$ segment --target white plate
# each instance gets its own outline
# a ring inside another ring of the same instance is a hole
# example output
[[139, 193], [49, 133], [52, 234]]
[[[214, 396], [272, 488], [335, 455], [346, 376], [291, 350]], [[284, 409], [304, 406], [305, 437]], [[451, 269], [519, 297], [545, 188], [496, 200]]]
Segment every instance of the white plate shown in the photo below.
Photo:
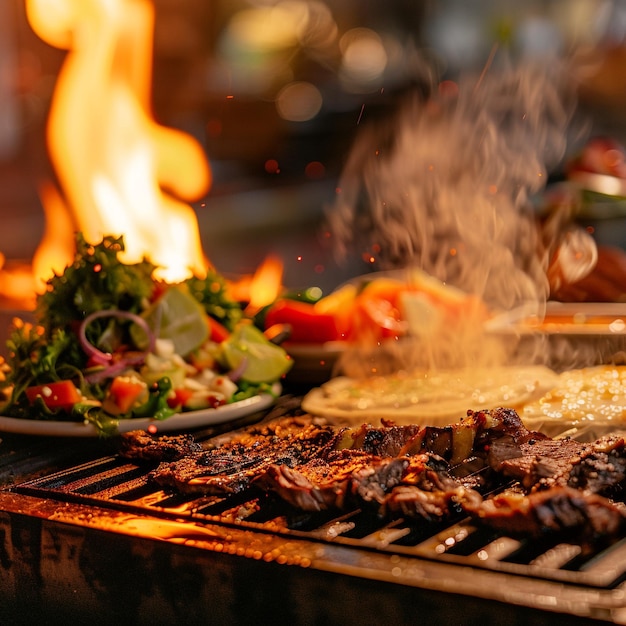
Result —
[[[118, 433], [134, 430], [148, 430], [160, 433], [185, 430], [229, 422], [270, 407], [282, 390], [280, 384], [275, 383], [272, 388], [272, 393], [257, 395], [238, 402], [221, 406], [216, 408], [175, 414], [164, 420], [156, 420], [152, 418], [141, 418], [120, 420], [118, 424]], [[46, 436], [71, 437], [100, 437], [99, 431], [90, 423], [23, 419], [0, 416], [0, 431], [13, 433]]]

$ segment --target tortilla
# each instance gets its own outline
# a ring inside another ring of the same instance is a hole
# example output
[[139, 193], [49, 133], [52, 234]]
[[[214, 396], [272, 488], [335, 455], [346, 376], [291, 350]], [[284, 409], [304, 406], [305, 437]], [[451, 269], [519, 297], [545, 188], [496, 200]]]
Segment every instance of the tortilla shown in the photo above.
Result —
[[607, 430], [626, 429], [626, 366], [617, 366], [604, 365], [566, 371], [559, 375], [555, 387], [538, 400], [525, 404], [519, 414], [527, 428], [541, 431], [552, 436], [556, 433], [563, 433], [569, 429], [574, 429], [580, 433], [583, 429], [589, 430], [591, 437], [599, 436]]
[[428, 426], [441, 426], [456, 422], [467, 414], [467, 410], [491, 409], [504, 406], [517, 409], [530, 402], [539, 399], [556, 385], [559, 379], [555, 372], [543, 366], [512, 366], [497, 368], [481, 368], [439, 371], [401, 371], [387, 376], [376, 376], [360, 379], [345, 377], [337, 377], [310, 391], [303, 399], [302, 408], [312, 414], [354, 423], [372, 422], [387, 419], [399, 423], [413, 423]]

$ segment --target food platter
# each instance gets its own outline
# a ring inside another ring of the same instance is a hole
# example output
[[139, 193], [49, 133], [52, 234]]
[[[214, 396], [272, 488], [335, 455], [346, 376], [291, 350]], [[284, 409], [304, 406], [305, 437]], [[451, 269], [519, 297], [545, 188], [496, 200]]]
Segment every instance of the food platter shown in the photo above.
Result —
[[[272, 393], [261, 394], [236, 402], [215, 408], [174, 414], [165, 420], [156, 420], [152, 418], [140, 418], [120, 420], [118, 424], [118, 433], [127, 432], [133, 430], [155, 430], [160, 433], [190, 430], [202, 427], [230, 422], [270, 407], [282, 390], [280, 383], [275, 383], [272, 388]], [[98, 437], [103, 435], [90, 423], [61, 421], [23, 419], [0, 416], [0, 432], [6, 432], [30, 435], [65, 437]]]

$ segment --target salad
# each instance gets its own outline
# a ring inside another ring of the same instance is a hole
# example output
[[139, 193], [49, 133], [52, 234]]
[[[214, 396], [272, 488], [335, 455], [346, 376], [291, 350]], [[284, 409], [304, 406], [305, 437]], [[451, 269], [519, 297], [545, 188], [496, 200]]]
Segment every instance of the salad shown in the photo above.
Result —
[[163, 420], [178, 412], [201, 410], [239, 401], [261, 393], [271, 393], [272, 385], [290, 369], [292, 361], [283, 348], [273, 343], [244, 316], [241, 306], [229, 297], [225, 280], [211, 268], [206, 278], [193, 277], [175, 285], [154, 279], [155, 266], [147, 260], [134, 264], [124, 264], [117, 257], [124, 249], [123, 237], [106, 236], [98, 245], [90, 245], [79, 232], [76, 236], [76, 254], [72, 264], [48, 281], [45, 292], [38, 296], [34, 323], [15, 318], [7, 343], [8, 355], [2, 362], [0, 372], [1, 414], [8, 417], [90, 422], [104, 435], [115, 434], [118, 420], [147, 417]]

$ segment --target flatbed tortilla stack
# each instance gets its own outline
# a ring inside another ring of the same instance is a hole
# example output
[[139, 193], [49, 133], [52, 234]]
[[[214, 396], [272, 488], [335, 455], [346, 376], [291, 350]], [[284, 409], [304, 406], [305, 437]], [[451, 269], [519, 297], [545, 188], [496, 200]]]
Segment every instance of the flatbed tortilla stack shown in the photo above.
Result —
[[441, 426], [456, 422], [467, 414], [468, 409], [478, 410], [505, 407], [521, 410], [524, 405], [538, 400], [559, 383], [559, 376], [549, 368], [542, 366], [511, 366], [498, 368], [479, 368], [430, 372], [424, 371], [402, 371], [389, 375], [358, 379], [346, 377], [337, 377], [310, 391], [303, 399], [302, 408], [309, 413], [352, 423], [377, 422], [381, 419], [391, 420], [399, 424], [413, 423], [428, 426]]

